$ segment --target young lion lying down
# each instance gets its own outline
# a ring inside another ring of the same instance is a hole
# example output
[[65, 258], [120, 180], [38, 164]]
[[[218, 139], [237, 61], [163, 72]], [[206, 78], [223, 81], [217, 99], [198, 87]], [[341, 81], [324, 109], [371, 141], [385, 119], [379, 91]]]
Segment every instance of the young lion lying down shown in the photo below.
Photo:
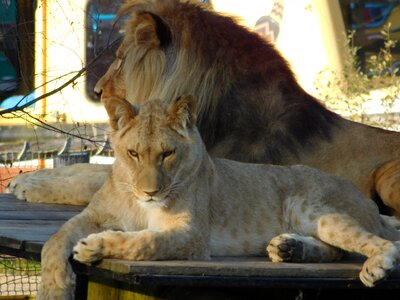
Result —
[[339, 259], [343, 250], [360, 253], [368, 257], [360, 273], [360, 279], [367, 286], [371, 287], [384, 278], [395, 268], [399, 261], [400, 234], [380, 217], [377, 207], [348, 181], [324, 173], [315, 169], [301, 165], [286, 167], [256, 164], [247, 164], [229, 160], [212, 158], [208, 155], [195, 124], [195, 99], [191, 96], [183, 96], [171, 104], [159, 100], [149, 101], [139, 107], [134, 107], [126, 101], [113, 98], [104, 100], [113, 130], [111, 138], [116, 158], [112, 174], [87, 207], [78, 215], [70, 220], [45, 244], [42, 254], [42, 283], [39, 294], [40, 299], [61, 299], [70, 297], [72, 290], [72, 273], [66, 261], [72, 251], [75, 260], [85, 263], [91, 263], [107, 257], [134, 260], [189, 259], [207, 259], [211, 256], [224, 256], [259, 255], [267, 252], [270, 259], [275, 262], [327, 262]]

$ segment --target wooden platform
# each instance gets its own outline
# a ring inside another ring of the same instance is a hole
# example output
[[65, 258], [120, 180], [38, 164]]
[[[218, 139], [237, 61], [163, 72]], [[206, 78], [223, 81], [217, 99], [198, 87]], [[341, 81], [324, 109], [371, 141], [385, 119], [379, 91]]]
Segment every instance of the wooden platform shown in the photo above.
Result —
[[62, 205], [36, 204], [29, 203], [16, 199], [12, 194], [0, 194], [0, 252], [4, 253], [36, 260], [40, 260], [40, 253], [43, 245], [50, 236], [58, 230], [58, 228], [70, 218], [77, 214], [83, 209], [82, 207]]
[[[106, 259], [96, 266], [88, 266], [75, 262], [71, 262], [77, 275], [77, 299], [143, 299], [137, 295], [145, 295], [147, 299], [193, 299], [203, 294], [202, 299], [262, 299], [266, 295], [277, 295], [278, 299], [294, 299], [300, 292], [313, 295], [303, 299], [329, 299], [335, 295], [344, 299], [342, 295], [353, 295], [351, 299], [400, 299], [400, 267], [374, 289], [365, 288], [357, 278], [364, 258], [357, 256], [350, 256], [340, 263], [318, 264], [270, 263], [265, 257], [228, 257], [214, 258], [210, 261], [175, 261], [137, 262], [113, 259]], [[40, 251], [45, 241], [67, 220], [81, 211], [81, 207], [58, 205], [32, 204], [21, 201], [8, 194], [0, 194], [0, 253], [40, 260]]]

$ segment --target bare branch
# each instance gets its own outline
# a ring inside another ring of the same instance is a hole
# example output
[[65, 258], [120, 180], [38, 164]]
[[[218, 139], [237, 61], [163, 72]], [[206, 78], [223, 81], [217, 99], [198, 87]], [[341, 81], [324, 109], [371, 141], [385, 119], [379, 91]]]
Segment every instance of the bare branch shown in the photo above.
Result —
[[103, 53], [107, 50], [111, 48], [119, 43], [121, 39], [116, 39], [116, 40], [109, 44], [109, 46], [105, 48], [94, 58], [84, 67], [81, 70], [77, 71], [77, 74], [60, 86], [47, 93], [36, 98], [23, 104], [24, 105], [18, 106], [18, 104], [22, 101], [19, 101], [19, 103], [13, 107], [6, 109], [0, 111], [0, 116], [2, 116], [6, 114], [14, 113], [20, 111], [26, 114], [28, 113], [24, 110], [24, 109], [41, 100], [57, 93], [61, 91], [66, 87], [72, 84], [80, 77], [86, 72], [87, 68], [96, 62], [101, 58]]

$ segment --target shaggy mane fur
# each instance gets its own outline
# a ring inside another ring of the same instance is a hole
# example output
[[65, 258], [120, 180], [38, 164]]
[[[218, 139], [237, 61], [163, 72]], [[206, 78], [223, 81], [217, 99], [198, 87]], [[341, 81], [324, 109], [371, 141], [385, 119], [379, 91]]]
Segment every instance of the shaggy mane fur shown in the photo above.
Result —
[[[199, 114], [198, 125], [208, 148], [212, 149], [215, 144], [224, 140], [232, 145], [226, 155], [231, 158], [254, 162], [283, 163], [283, 156], [299, 157], [299, 148], [306, 147], [312, 143], [314, 137], [329, 139], [331, 126], [335, 123], [337, 116], [327, 110], [300, 87], [287, 63], [270, 43], [236, 23], [233, 18], [218, 14], [202, 5], [174, 0], [156, 1], [148, 1], [128, 1], [122, 8], [120, 14], [131, 13], [132, 18], [127, 21], [125, 44], [129, 45], [125, 54], [125, 70], [126, 82], [135, 84], [127, 86], [127, 98], [139, 102], [153, 98], [174, 99], [183, 94], [195, 94], [198, 99]], [[146, 33], [146, 43], [138, 42], [138, 29], [143, 30], [146, 26], [153, 27], [153, 32], [157, 33], [158, 40]], [[243, 144], [255, 144], [259, 150], [250, 157], [240, 155]], [[240, 137], [241, 143], [235, 142]]]

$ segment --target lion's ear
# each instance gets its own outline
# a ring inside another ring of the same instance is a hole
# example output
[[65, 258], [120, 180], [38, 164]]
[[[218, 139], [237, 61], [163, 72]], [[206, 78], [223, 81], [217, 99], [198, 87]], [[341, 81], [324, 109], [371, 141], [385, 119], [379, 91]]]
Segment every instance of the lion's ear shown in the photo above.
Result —
[[142, 46], [146, 48], [152, 48], [165, 47], [170, 44], [171, 40], [171, 32], [167, 24], [158, 16], [152, 13], [143, 13], [138, 15], [131, 25], [127, 33], [131, 36], [128, 37], [133, 41], [133, 43], [138, 46]]
[[187, 135], [187, 129], [195, 126], [196, 122], [196, 98], [191, 95], [186, 95], [178, 98], [172, 103], [168, 109], [169, 118], [169, 122], [172, 128], [182, 135], [186, 137]]
[[119, 98], [110, 98], [103, 101], [103, 103], [109, 116], [109, 120], [111, 128], [116, 131], [126, 126], [128, 122], [134, 118], [136, 114], [134, 107], [127, 101]]

